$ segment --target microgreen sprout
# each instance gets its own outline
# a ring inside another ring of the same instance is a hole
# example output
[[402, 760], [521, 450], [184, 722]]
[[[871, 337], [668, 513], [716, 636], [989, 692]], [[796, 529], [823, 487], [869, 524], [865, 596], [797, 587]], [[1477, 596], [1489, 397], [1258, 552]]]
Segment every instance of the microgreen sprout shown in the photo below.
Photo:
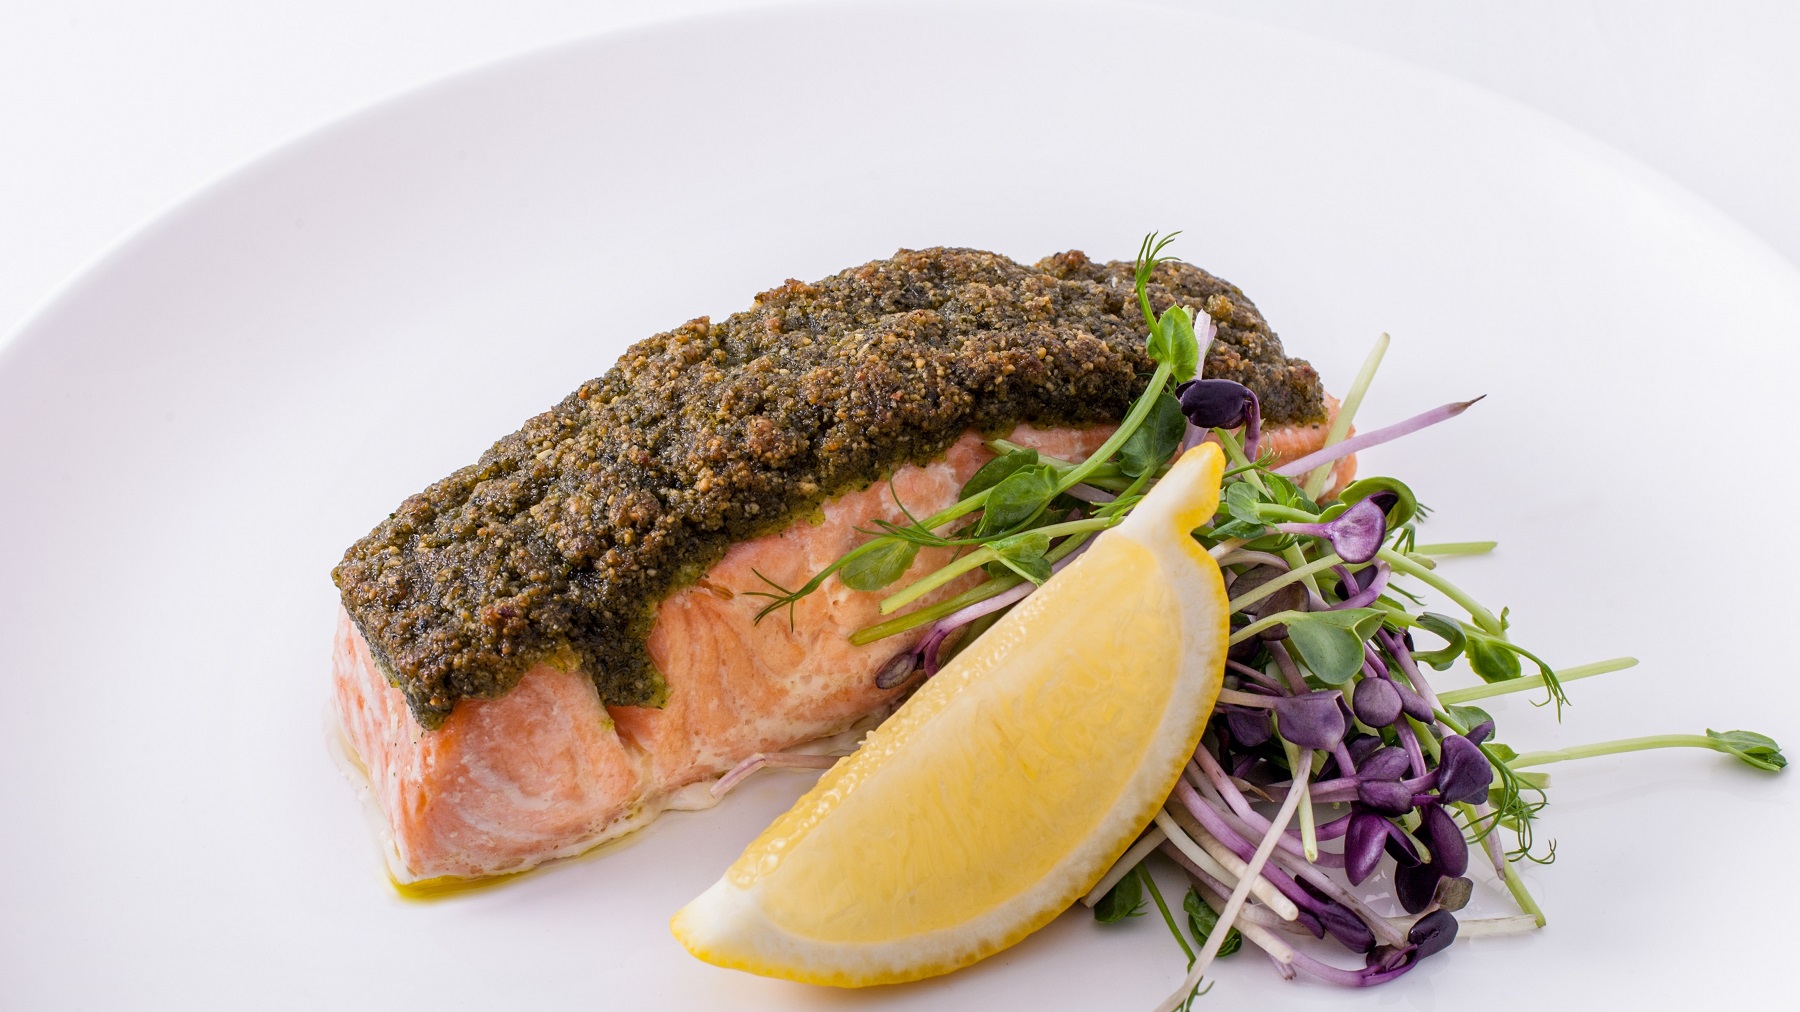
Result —
[[[1783, 770], [1787, 762], [1774, 740], [1748, 730], [1662, 735], [1522, 753], [1496, 740], [1496, 719], [1473, 702], [1540, 688], [1561, 717], [1569, 683], [1636, 665], [1631, 657], [1557, 669], [1511, 637], [1507, 610], [1495, 612], [1448, 575], [1456, 558], [1492, 552], [1494, 541], [1417, 543], [1429, 513], [1405, 481], [1368, 475], [1327, 496], [1331, 465], [1354, 453], [1455, 418], [1482, 398], [1446, 404], [1398, 423], [1349, 434], [1390, 341], [1383, 335], [1363, 363], [1320, 450], [1283, 462], [1265, 448], [1258, 395], [1234, 380], [1199, 375], [1213, 327], [1205, 315], [1176, 304], [1156, 314], [1148, 287], [1173, 237], [1151, 234], [1141, 245], [1132, 278], [1154, 372], [1116, 430], [1084, 460], [1062, 460], [1002, 438], [987, 441], [995, 456], [966, 481], [955, 504], [921, 520], [894, 496], [901, 520], [875, 520], [868, 538], [792, 592], [775, 584], [759, 617], [792, 608], [834, 576], [852, 590], [885, 591], [882, 621], [851, 636], [857, 645], [905, 636], [876, 676], [876, 687], [899, 694], [941, 665], [1123, 519], [1179, 453], [1203, 439], [1218, 441], [1229, 462], [1216, 516], [1192, 534], [1223, 567], [1232, 627], [1224, 683], [1199, 748], [1150, 828], [1084, 899], [1103, 924], [1140, 916], [1153, 904], [1190, 962], [1187, 978], [1160, 1008], [1183, 1008], [1201, 995], [1212, 960], [1246, 943], [1263, 949], [1280, 971], [1359, 988], [1395, 979], [1464, 934], [1508, 932], [1546, 923], [1515, 864], [1555, 860], [1555, 842], [1539, 847], [1536, 824], [1548, 802], [1549, 780], [1535, 766], [1670, 746], [1710, 749], [1766, 773]], [[1471, 845], [1517, 902], [1521, 916], [1458, 923], [1472, 884]], [[1144, 864], [1157, 852], [1176, 862], [1193, 883], [1181, 905], [1195, 950]], [[1365, 960], [1358, 971], [1331, 966], [1287, 944], [1288, 930], [1329, 937]], [[1407, 920], [1383, 917], [1358, 892], [1385, 863]], [[952, 559], [904, 584], [926, 549], [952, 549]], [[757, 765], [817, 766], [828, 759], [766, 756]], [[1441, 690], [1431, 683], [1444, 671], [1466, 684]]]

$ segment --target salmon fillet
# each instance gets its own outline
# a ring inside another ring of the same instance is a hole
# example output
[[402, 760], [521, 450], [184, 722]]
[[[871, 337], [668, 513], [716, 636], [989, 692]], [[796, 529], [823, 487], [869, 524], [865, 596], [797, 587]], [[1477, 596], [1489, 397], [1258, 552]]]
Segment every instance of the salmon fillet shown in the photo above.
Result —
[[[931, 464], [903, 466], [894, 474], [892, 495], [885, 482], [827, 501], [816, 516], [777, 533], [737, 544], [697, 582], [668, 596], [659, 607], [646, 646], [669, 691], [661, 708], [603, 705], [592, 677], [537, 664], [505, 696], [462, 700], [435, 731], [414, 721], [401, 690], [387, 683], [350, 616], [341, 613], [333, 652], [333, 697], [344, 743], [362, 770], [383, 820], [391, 875], [401, 884], [443, 878], [475, 878], [514, 872], [586, 849], [643, 824], [665, 808], [695, 805], [690, 787], [718, 776], [755, 752], [781, 750], [843, 731], [894, 700], [899, 690], [876, 689], [874, 673], [897, 653], [915, 648], [923, 629], [860, 646], [849, 643], [850, 634], [880, 620], [878, 604], [885, 592], [854, 592], [834, 579], [795, 606], [792, 625], [781, 616], [754, 622], [766, 599], [744, 593], [766, 587], [758, 575], [795, 587], [866, 538], [860, 531], [877, 518], [903, 522], [894, 494], [917, 516], [954, 504], [961, 486], [992, 455], [972, 431]], [[1064, 459], [1085, 457], [1105, 441], [1112, 427], [1037, 429], [1020, 426], [1011, 439]], [[1266, 428], [1266, 445], [1284, 462], [1321, 448], [1329, 423]], [[920, 577], [949, 561], [948, 549], [922, 550], [905, 579]], [[1350, 456], [1334, 466], [1333, 489], [1351, 481], [1356, 461]], [[958, 593], [979, 575], [938, 590], [926, 603]], [[1325, 398], [1332, 418], [1338, 402]]]

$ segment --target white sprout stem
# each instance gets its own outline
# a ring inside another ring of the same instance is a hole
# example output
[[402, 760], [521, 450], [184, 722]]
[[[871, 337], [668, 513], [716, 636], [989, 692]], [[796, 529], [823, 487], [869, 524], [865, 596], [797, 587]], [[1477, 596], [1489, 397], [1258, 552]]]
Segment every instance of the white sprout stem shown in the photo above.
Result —
[[759, 753], [747, 757], [712, 785], [709, 791], [714, 798], [722, 797], [738, 784], [761, 768], [807, 769], [827, 769], [836, 764], [840, 756], [805, 753]]
[[1081, 900], [1086, 907], [1093, 907], [1120, 881], [1166, 838], [1160, 826], [1153, 825], [1107, 872]]
[[[1291, 979], [1295, 950], [1268, 926], [1247, 915], [1256, 908], [1248, 907], [1240, 912], [1236, 928], [1244, 938], [1261, 948], [1284, 971], [1283, 975]], [[1205, 902], [1217, 912], [1229, 901], [1206, 883], [1197, 883], [1197, 889]]]
[[1219, 564], [1228, 564], [1224, 560], [1234, 554], [1240, 546], [1246, 543], [1246, 539], [1238, 538], [1231, 538], [1220, 542], [1208, 551]]
[[[1155, 824], [1162, 829], [1169, 841], [1200, 868], [1222, 882], [1234, 885], [1246, 879], [1244, 862], [1208, 836], [1204, 839], [1214, 845], [1207, 847], [1195, 837], [1191, 836], [1164, 810], [1159, 809], [1155, 815]], [[1258, 874], [1250, 884], [1250, 891], [1270, 909], [1285, 920], [1298, 919], [1298, 907]]]
[[[1216, 879], [1197, 868], [1176, 848], [1165, 840], [1161, 851], [1186, 871], [1193, 882], [1215, 912], [1222, 908], [1231, 886]], [[1298, 934], [1309, 934], [1308, 929], [1296, 921], [1292, 922], [1283, 921], [1265, 907], [1255, 904], [1246, 904], [1240, 912], [1237, 926], [1240, 930], [1248, 922], [1270, 930]]]
[[[1339, 411], [1328, 432], [1324, 446], [1327, 448], [1344, 441], [1365, 394], [1370, 386], [1390, 343], [1390, 336], [1383, 332], [1376, 340], [1340, 406]], [[1317, 500], [1324, 489], [1330, 474], [1332, 461], [1316, 466], [1304, 481], [1304, 489], [1309, 498]]]
[[[1438, 694], [1438, 698], [1445, 704], [1458, 704], [1474, 700], [1541, 687], [1545, 684], [1544, 676], [1541, 673], [1501, 682], [1445, 691]], [[1631, 668], [1639, 663], [1634, 657], [1621, 657], [1560, 670], [1556, 672], [1558, 681], [1563, 683]]]
[[[1215, 558], [1221, 566], [1241, 564], [1269, 565], [1285, 571], [1289, 566], [1287, 561], [1281, 557], [1267, 552], [1244, 550], [1235, 550], [1222, 555], [1215, 554]], [[1218, 552], [1215, 546], [1214, 553]]]
[[1267, 709], [1272, 707], [1276, 697], [1240, 691], [1228, 688], [1220, 688], [1217, 698], [1217, 703], [1243, 706]]
[[1495, 937], [1522, 934], [1538, 930], [1542, 926], [1537, 919], [1529, 915], [1514, 915], [1502, 917], [1469, 919], [1458, 919], [1457, 940], [1485, 937]]
[[[1302, 795], [1300, 790], [1291, 790], [1274, 818], [1270, 832], [1264, 836], [1246, 867], [1246, 876], [1240, 879], [1220, 913], [1217, 922], [1181, 985], [1157, 1007], [1156, 1012], [1172, 1012], [1183, 1004], [1199, 984], [1235, 922], [1249, 895], [1287, 826], [1294, 816]], [[1309, 749], [1301, 752], [1302, 764], [1295, 772], [1296, 781], [1302, 784], [1310, 771], [1311, 753]]]

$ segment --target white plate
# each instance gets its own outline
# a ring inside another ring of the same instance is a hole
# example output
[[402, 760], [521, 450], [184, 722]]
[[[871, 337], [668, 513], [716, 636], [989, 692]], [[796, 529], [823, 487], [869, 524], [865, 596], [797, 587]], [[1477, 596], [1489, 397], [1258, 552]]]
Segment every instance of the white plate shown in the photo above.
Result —
[[[30, 324], [0, 359], [3, 700], [0, 718], [0, 1004], [9, 1007], [460, 1007], [707, 1008], [1148, 1007], [1181, 977], [1180, 955], [1152, 917], [1107, 930], [1076, 914], [981, 966], [925, 985], [860, 993], [813, 990], [712, 968], [686, 957], [664, 927], [671, 912], [706, 885], [806, 780], [769, 774], [714, 812], [668, 816], [626, 846], [491, 890], [419, 905], [389, 890], [354, 793], [327, 757], [320, 725], [335, 594], [326, 574], [346, 546], [402, 499], [610, 364], [625, 344], [705, 312], [720, 317], [787, 277], [811, 278], [909, 246], [962, 243], [1030, 259], [1065, 248], [1128, 257], [1146, 229], [1184, 228], [1178, 252], [1245, 287], [1288, 341], [1340, 389], [1378, 330], [1397, 339], [1364, 416], [1372, 424], [1482, 391], [1491, 399], [1457, 422], [1365, 460], [1409, 477], [1438, 512], [1438, 537], [1498, 536], [1503, 551], [1453, 570], [1490, 601], [1517, 606], [1516, 634], [1558, 664], [1636, 652], [1644, 668], [1580, 686], [1562, 727], [1521, 700], [1496, 705], [1506, 739], [1521, 746], [1741, 725], [1800, 742], [1788, 617], [1793, 468], [1785, 461], [1800, 302], [1796, 273], [1719, 216], [1609, 151], [1489, 95], [1361, 54], [1260, 27], [1148, 8], [910, 6], [784, 10], [595, 39], [462, 76], [352, 118], [242, 171], [127, 243]], [[1558, 864], [1526, 872], [1552, 924], [1534, 937], [1462, 943], [1398, 983], [1365, 995], [1279, 981], [1254, 954], [1224, 963], [1212, 1002], [1314, 1007], [1662, 1007], [1772, 995], [1787, 963], [1788, 846], [1800, 833], [1791, 777], [1763, 777], [1709, 752], [1629, 756], [1561, 767], [1544, 831], [1560, 842]]]

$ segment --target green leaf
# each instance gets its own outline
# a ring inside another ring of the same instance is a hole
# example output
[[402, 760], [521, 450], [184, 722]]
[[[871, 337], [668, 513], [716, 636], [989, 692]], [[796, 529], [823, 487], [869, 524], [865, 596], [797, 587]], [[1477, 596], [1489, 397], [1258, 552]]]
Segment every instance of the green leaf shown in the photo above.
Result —
[[[1490, 759], [1496, 759], [1501, 762], [1508, 763], [1517, 758], [1519, 754], [1516, 750], [1502, 743], [1492, 742], [1484, 744], [1484, 748]], [[1527, 773], [1518, 773], [1522, 777], [1526, 777]]]
[[982, 517], [976, 527], [976, 536], [983, 537], [1008, 532], [1031, 521], [1046, 507], [1056, 494], [1057, 471], [1049, 465], [1037, 464], [1022, 466], [993, 486], [984, 504]]
[[1161, 316], [1151, 331], [1147, 347], [1149, 356], [1156, 362], [1168, 364], [1174, 377], [1179, 381], [1195, 378], [1200, 352], [1192, 318], [1184, 307], [1172, 304]]
[[1345, 684], [1360, 670], [1363, 664], [1363, 644], [1352, 631], [1328, 623], [1296, 620], [1287, 624], [1289, 640], [1297, 649], [1305, 665], [1320, 681], [1333, 686]]
[[1706, 729], [1707, 737], [1744, 762], [1759, 769], [1775, 772], [1784, 768], [1787, 762], [1778, 745], [1773, 739], [1758, 733], [1740, 730], [1722, 732]]
[[1467, 730], [1492, 719], [1490, 714], [1482, 708], [1471, 705], [1458, 705], [1450, 704], [1445, 711], [1461, 726]]
[[1259, 509], [1263, 501], [1259, 493], [1251, 483], [1239, 481], [1228, 486], [1223, 497], [1223, 507], [1227, 514], [1235, 520], [1247, 525], [1254, 525], [1259, 533], [1265, 525]]
[[898, 539], [887, 539], [877, 543], [871, 550], [850, 559], [839, 572], [840, 580], [849, 588], [860, 591], [873, 591], [882, 589], [899, 579], [913, 563], [919, 549], [918, 544]]
[[1472, 630], [1465, 630], [1467, 640], [1465, 649], [1471, 665], [1476, 674], [1485, 681], [1491, 683], [1519, 678], [1522, 674], [1522, 665], [1518, 654], [1503, 641], [1489, 635]]
[[1186, 432], [1186, 419], [1176, 398], [1165, 392], [1157, 397], [1148, 415], [1126, 440], [1119, 452], [1118, 464], [1121, 473], [1134, 478], [1165, 464], [1179, 446]]
[[1019, 469], [1039, 463], [1037, 449], [1025, 449], [1012, 451], [987, 462], [967, 481], [960, 491], [959, 499], [967, 499], [997, 485]]
[[1306, 495], [1300, 487], [1285, 477], [1271, 473], [1263, 473], [1262, 480], [1267, 492], [1268, 500], [1279, 505], [1302, 510], [1315, 514], [1320, 514], [1320, 506]]
[[1318, 612], [1297, 616], [1286, 622], [1289, 640], [1301, 654], [1301, 658], [1313, 675], [1326, 685], [1336, 686], [1344, 684], [1362, 668], [1364, 656], [1363, 642], [1381, 626], [1383, 612], [1374, 607]]
[[1447, 646], [1437, 651], [1420, 652], [1414, 651], [1414, 660], [1428, 664], [1437, 671], [1446, 670], [1464, 653], [1466, 642], [1461, 623], [1454, 619], [1442, 615], [1426, 612], [1417, 619], [1420, 627], [1444, 639]]
[[1041, 584], [1051, 576], [1051, 565], [1044, 557], [1050, 546], [1048, 536], [1038, 531], [1028, 531], [992, 543], [988, 547], [998, 555], [998, 560], [1014, 572], [1037, 584]]
[[1346, 506], [1354, 504], [1377, 492], [1385, 491], [1394, 493], [1399, 499], [1387, 515], [1388, 530], [1395, 530], [1407, 523], [1418, 511], [1418, 503], [1415, 495], [1405, 483], [1391, 477], [1376, 476], [1356, 480], [1342, 492], [1339, 498]]
[[[1218, 915], [1202, 898], [1191, 885], [1183, 903], [1183, 907], [1188, 917], [1190, 929], [1197, 940], [1203, 945], [1217, 925]], [[1233, 954], [1241, 948], [1242, 938], [1238, 930], [1232, 927], [1216, 953], [1219, 959]]]
[[1145, 911], [1140, 868], [1134, 868], [1115, 884], [1096, 904], [1093, 909], [1095, 919], [1102, 923], [1115, 923], [1130, 917], [1141, 916]]

